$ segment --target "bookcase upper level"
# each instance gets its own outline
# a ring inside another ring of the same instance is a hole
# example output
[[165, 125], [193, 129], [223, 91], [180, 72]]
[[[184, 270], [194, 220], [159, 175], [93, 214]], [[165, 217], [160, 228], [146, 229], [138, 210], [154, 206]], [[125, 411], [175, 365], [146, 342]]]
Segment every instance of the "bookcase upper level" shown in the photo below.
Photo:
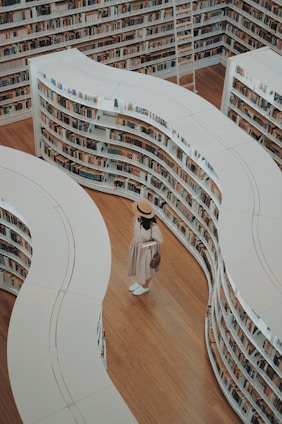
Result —
[[223, 39], [223, 49], [227, 57], [252, 50], [258, 49], [264, 46], [272, 48], [276, 53], [281, 54], [282, 44], [282, 22], [281, 24], [282, 11], [281, 0], [232, 0], [227, 2], [228, 6], [226, 10], [224, 34]]
[[53, 0], [49, 2], [41, 0], [34, 1], [20, 0], [2, 0], [0, 12], [0, 125], [31, 116], [31, 109], [28, 64], [28, 58], [48, 53], [75, 47], [94, 60], [116, 67], [165, 78], [177, 77], [178, 70], [195, 78], [194, 70], [225, 61], [229, 56], [261, 47], [266, 45], [281, 53], [281, 4], [279, 0], [260, 1], [246, 0], [242, 1], [206, 0], [202, 1], [164, 0], [151, 1], [143, 0], [134, 0], [121, 3], [116, 0]]
[[[77, 47], [86, 55], [94, 59], [119, 68], [124, 68], [141, 72], [172, 76], [176, 74], [176, 63], [181, 62], [181, 67], [187, 74], [193, 71], [191, 64], [194, 59], [192, 44], [191, 29], [192, 23], [190, 2], [178, 0], [172, 3], [167, 0], [147, 1], [130, 1], [123, 3], [112, 0], [82, 0], [68, 1], [54, 0], [50, 2], [37, 1], [33, 2], [23, 0], [12, 2], [3, 2], [0, 12], [0, 122], [4, 120], [9, 122], [16, 118], [21, 119], [31, 112], [30, 94], [29, 89], [28, 58], [72, 47]], [[180, 19], [182, 24], [176, 27], [174, 11], [177, 11], [178, 23]], [[175, 45], [175, 39], [178, 39], [178, 54], [176, 58]], [[190, 56], [185, 65], [184, 62]]]

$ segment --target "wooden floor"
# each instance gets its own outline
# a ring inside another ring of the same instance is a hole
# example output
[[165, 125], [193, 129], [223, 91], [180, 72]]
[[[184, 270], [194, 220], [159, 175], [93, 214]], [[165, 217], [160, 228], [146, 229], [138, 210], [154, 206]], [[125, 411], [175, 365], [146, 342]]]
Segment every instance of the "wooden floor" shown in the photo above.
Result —
[[[99, 208], [105, 220], [110, 235], [112, 250], [112, 270], [109, 285], [103, 304], [103, 317], [107, 340], [108, 373], [140, 424], [235, 424], [240, 422], [222, 394], [214, 377], [205, 348], [204, 331], [204, 319], [208, 295], [208, 288], [204, 275], [195, 260], [160, 221], [165, 240], [162, 249], [163, 259], [161, 269], [152, 283], [150, 292], [140, 297], [135, 297], [128, 292], [127, 287], [132, 281], [127, 275], [127, 261], [128, 249], [132, 234], [131, 223], [132, 219], [131, 204], [128, 200], [86, 189]], [[0, 291], [0, 358], [1, 362], [0, 383], [0, 424], [17, 424], [21, 423], [17, 410], [12, 398], [6, 366], [6, 341], [9, 318], [14, 302], [13, 296]], [[217, 65], [197, 72], [197, 93], [220, 109], [220, 105], [225, 69], [222, 65]], [[18, 123], [0, 127], [0, 144], [34, 154], [32, 121], [29, 119]], [[93, 424], [98, 424], [93, 416]]]

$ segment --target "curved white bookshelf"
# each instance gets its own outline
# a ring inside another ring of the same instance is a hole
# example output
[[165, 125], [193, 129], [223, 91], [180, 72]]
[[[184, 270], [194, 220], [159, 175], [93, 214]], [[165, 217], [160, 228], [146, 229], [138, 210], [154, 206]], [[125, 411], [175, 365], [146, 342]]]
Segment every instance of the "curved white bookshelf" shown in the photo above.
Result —
[[[206, 273], [210, 292], [206, 321], [206, 336], [208, 353], [218, 382], [231, 405], [244, 422], [278, 424], [281, 419], [281, 386], [276, 386], [276, 374], [281, 382], [282, 326], [282, 273], [280, 262], [282, 231], [282, 183], [280, 171], [261, 147], [247, 134], [209, 103], [190, 91], [153, 77], [111, 68], [93, 61], [75, 49], [33, 59], [30, 63], [36, 154], [61, 169], [79, 182], [94, 189], [126, 197], [133, 200], [143, 196], [153, 202], [159, 216], [194, 255]], [[236, 340], [244, 336], [247, 344], [254, 345], [253, 357], [243, 344], [237, 358], [233, 351]], [[245, 368], [247, 362], [240, 363], [242, 357], [251, 364], [255, 379]], [[248, 331], [246, 322], [258, 328], [254, 333]], [[260, 367], [264, 360], [266, 370], [276, 373], [271, 376]], [[230, 354], [234, 363], [235, 371], [228, 364]]]
[[225, 114], [263, 146], [282, 171], [282, 96], [281, 92], [282, 80], [281, 72], [282, 60], [282, 56], [277, 53], [268, 47], [264, 47], [259, 49], [229, 58], [226, 69], [221, 111]]
[[[101, 319], [101, 305], [108, 284], [111, 262], [111, 253], [108, 233], [101, 215], [94, 202], [78, 184], [56, 168], [37, 158], [19, 151], [0, 146], [0, 166], [1, 196], [6, 199], [26, 218], [32, 237], [33, 254], [30, 270], [17, 298], [10, 321], [8, 337], [8, 367], [12, 389], [19, 412], [24, 423], [62, 424], [103, 422], [132, 423], [136, 421], [110, 379], [100, 356], [96, 331]], [[95, 244], [94, 240], [99, 240], [99, 244]]]

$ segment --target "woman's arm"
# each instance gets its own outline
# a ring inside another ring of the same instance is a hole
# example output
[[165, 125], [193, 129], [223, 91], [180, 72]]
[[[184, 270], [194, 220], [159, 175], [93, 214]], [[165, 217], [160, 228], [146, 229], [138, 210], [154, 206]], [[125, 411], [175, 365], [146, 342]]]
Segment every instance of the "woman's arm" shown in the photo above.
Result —
[[155, 223], [152, 227], [152, 239], [158, 242], [158, 243], [162, 243], [163, 241], [163, 237], [160, 229], [158, 225], [156, 224]]

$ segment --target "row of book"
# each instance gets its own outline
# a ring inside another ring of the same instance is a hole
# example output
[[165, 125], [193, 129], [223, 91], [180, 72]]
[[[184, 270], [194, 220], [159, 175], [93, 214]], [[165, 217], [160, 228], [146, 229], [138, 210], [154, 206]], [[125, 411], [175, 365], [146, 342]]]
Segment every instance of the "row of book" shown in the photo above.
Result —
[[2, 207], [0, 207], [0, 220], [1, 227], [7, 228], [4, 224], [1, 224], [2, 219], [3, 221], [3, 222], [11, 224], [17, 228], [20, 232], [25, 233], [29, 236], [30, 236], [30, 232], [28, 226], [18, 217], [14, 214], [8, 210]]
[[[226, 315], [220, 307], [221, 302], [220, 300], [214, 310], [216, 317], [213, 321], [216, 328], [216, 334], [214, 328], [210, 331], [215, 337], [212, 345], [213, 357], [218, 365], [218, 373], [221, 379], [228, 391], [232, 390], [232, 396], [241, 412], [246, 413], [249, 419], [249, 414], [256, 412], [256, 416], [264, 423], [266, 422], [278, 424], [280, 412], [279, 397], [275, 392], [274, 386], [271, 387], [263, 376], [254, 365], [253, 359], [247, 360], [257, 354], [259, 358], [260, 356], [251, 342], [245, 337], [241, 342], [242, 330], [240, 326], [230, 326], [230, 315]], [[245, 400], [249, 403], [249, 408], [246, 408]], [[233, 324], [237, 321], [232, 318]], [[244, 410], [242, 411], [242, 405], [244, 405]], [[276, 411], [274, 414], [273, 405]], [[246, 422], [253, 422], [247, 420], [246, 418]], [[264, 380], [264, 384], [260, 383]]]
[[15, 295], [20, 289], [22, 284], [26, 278], [31, 264], [32, 254], [33, 253], [32, 248], [30, 231], [26, 223], [13, 211], [9, 208], [5, 207], [6, 202], [2, 207], [0, 204], [0, 288], [13, 292]]
[[[219, 311], [222, 315], [220, 322], [224, 321], [229, 324], [223, 325], [226, 330], [226, 337], [229, 339], [227, 335], [231, 328], [234, 333], [231, 337], [232, 343], [238, 341], [233, 347], [233, 351], [243, 366], [254, 379], [259, 375], [263, 376], [264, 384], [260, 379], [260, 384], [264, 387], [268, 386], [272, 383], [270, 387], [273, 393], [273, 397], [272, 401], [276, 403], [276, 398], [282, 387], [281, 380], [279, 376], [282, 365], [280, 361], [281, 356], [273, 344], [270, 343], [258, 328], [254, 318], [251, 318], [247, 312], [243, 307], [236, 296], [229, 282], [226, 280], [226, 287], [230, 301], [227, 300], [224, 290], [220, 290], [218, 307]], [[246, 367], [247, 356], [252, 357], [252, 361], [248, 365], [248, 370]], [[265, 372], [260, 374], [259, 369]], [[229, 308], [232, 304], [234, 309]], [[223, 310], [220, 306], [223, 305]], [[257, 316], [257, 321], [260, 319]], [[252, 343], [249, 339], [252, 338]]]

